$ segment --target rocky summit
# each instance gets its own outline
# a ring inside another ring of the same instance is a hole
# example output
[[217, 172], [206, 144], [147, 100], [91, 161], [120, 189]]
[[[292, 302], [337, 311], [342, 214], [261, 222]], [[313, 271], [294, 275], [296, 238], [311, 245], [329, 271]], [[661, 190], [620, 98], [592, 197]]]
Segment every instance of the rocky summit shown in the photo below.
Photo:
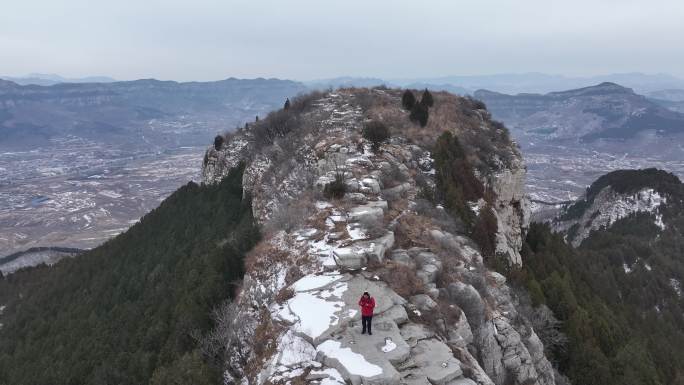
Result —
[[[528, 212], [523, 190], [525, 169], [517, 146], [511, 142], [504, 127], [491, 119], [489, 113], [474, 101], [445, 93], [430, 95], [429, 117], [424, 127], [410, 118], [414, 114], [402, 107], [402, 90], [378, 89], [347, 89], [301, 96], [269, 116], [215, 142], [206, 152], [202, 172], [203, 184], [216, 184], [233, 168], [244, 164], [243, 195], [251, 199], [253, 215], [263, 230], [264, 237], [245, 260], [246, 273], [229, 317], [233, 331], [224, 378], [226, 383], [255, 384], [416, 384], [449, 385], [556, 384], [554, 371], [544, 352], [544, 347], [504, 276], [489, 268], [491, 260], [520, 266], [520, 250], [528, 224]], [[439, 142], [446, 131], [458, 140], [461, 163], [468, 170], [451, 170], [440, 165]], [[372, 335], [362, 335], [358, 300], [363, 292], [369, 292], [376, 300]], [[449, 172], [460, 172], [475, 176], [476, 193], [463, 192], [467, 186], [446, 186]], [[388, 136], [380, 141], [367, 132], [380, 124], [388, 129]], [[480, 222], [493, 223], [490, 232], [478, 232]], [[484, 239], [492, 239], [492, 248], [486, 247]], [[436, 193], [448, 187], [450, 194]]]

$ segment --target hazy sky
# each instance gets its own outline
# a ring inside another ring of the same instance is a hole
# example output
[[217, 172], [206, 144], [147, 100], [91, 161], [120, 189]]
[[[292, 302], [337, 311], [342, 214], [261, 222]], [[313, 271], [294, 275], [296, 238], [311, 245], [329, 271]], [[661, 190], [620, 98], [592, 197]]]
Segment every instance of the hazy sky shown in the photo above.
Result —
[[279, 0], [265, 1], [195, 0], [0, 0], [0, 74], [14, 76], [35, 72], [58, 73], [64, 76], [108, 75], [120, 79], [147, 78], [186, 80], [210, 80], [231, 77], [271, 77], [311, 79], [344, 75], [395, 78], [525, 72], [584, 75], [639, 71], [649, 73], [665, 72], [684, 78], [684, 0], [410, 0]]

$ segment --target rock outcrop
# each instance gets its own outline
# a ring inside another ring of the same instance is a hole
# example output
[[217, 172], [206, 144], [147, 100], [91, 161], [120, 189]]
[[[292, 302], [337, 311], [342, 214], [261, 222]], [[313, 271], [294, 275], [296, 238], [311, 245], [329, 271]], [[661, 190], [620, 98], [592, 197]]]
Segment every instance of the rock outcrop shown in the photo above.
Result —
[[[375, 151], [360, 134], [365, 120], [363, 101], [355, 89], [323, 94], [299, 113], [300, 128], [266, 145], [258, 143], [257, 131], [241, 131], [220, 150], [209, 149], [203, 175], [205, 183], [215, 182], [232, 166], [245, 161], [244, 189], [252, 197], [255, 216], [265, 228], [265, 238], [247, 260], [247, 272], [237, 302], [240, 311], [254, 318], [253, 327], [243, 327], [243, 351], [250, 350], [249, 366], [236, 361], [227, 363], [226, 382], [247, 384], [278, 383], [342, 384], [488, 385], [519, 384], [554, 384], [553, 369], [545, 357], [540, 339], [515, 310], [515, 302], [502, 275], [487, 270], [478, 247], [466, 234], [416, 205], [420, 193], [417, 179], [433, 180], [434, 172], [429, 165], [429, 152], [398, 134]], [[496, 214], [499, 221], [499, 251], [510, 256], [513, 263], [520, 263], [519, 250], [527, 221], [522, 186], [524, 167], [518, 162], [511, 169], [502, 169], [495, 175], [484, 176], [497, 194]], [[361, 335], [358, 300], [365, 290], [374, 296], [376, 303], [372, 335]], [[332, 183], [344, 184], [344, 196], [336, 200], [324, 193]], [[400, 106], [398, 91], [372, 90], [370, 96], [375, 93]], [[442, 209], [432, 206], [431, 210], [444, 216]], [[272, 346], [273, 350], [261, 349], [256, 345]]]
[[654, 223], [662, 229], [666, 228], [659, 210], [660, 205], [667, 202], [667, 198], [651, 188], [646, 188], [632, 194], [621, 194], [614, 191], [609, 187], [605, 187], [595, 198], [592, 203], [580, 218], [556, 222], [555, 229], [568, 233], [568, 241], [577, 248], [593, 231], [612, 226], [616, 221], [638, 212], [645, 212], [654, 214]]

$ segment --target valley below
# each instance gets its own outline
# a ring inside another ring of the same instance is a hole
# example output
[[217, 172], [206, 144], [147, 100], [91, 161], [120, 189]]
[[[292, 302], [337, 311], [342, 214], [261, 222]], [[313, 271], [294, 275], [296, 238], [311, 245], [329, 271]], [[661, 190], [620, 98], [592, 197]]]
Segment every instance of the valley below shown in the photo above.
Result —
[[0, 151], [0, 257], [33, 247], [56, 246], [86, 249], [94, 247], [124, 231], [179, 187], [198, 177], [204, 147], [184, 147], [156, 151], [126, 150], [119, 147], [112, 147], [78, 137], [64, 137], [47, 141], [44, 146], [24, 151]]
[[[672, 172], [680, 177], [684, 177], [684, 157], [647, 155], [641, 154], [620, 153], [618, 148], [601, 150], [582, 145], [538, 144], [531, 142], [520, 143], [525, 161], [528, 169], [527, 175], [526, 190], [531, 201], [533, 213], [540, 213], [549, 209], [553, 210], [556, 205], [564, 202], [573, 201], [582, 195], [587, 187], [600, 176], [609, 172], [622, 169], [637, 169], [654, 167]], [[543, 215], [538, 217], [543, 220]]]

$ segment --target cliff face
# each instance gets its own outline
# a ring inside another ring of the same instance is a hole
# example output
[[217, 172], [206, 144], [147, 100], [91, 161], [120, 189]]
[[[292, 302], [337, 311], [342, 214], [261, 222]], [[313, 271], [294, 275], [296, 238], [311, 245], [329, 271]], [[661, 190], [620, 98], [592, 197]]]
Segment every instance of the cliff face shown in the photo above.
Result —
[[491, 186], [497, 198], [495, 209], [498, 227], [497, 240], [497, 252], [508, 256], [512, 263], [519, 265], [523, 264], [520, 253], [530, 218], [529, 201], [524, 193], [526, 171], [522, 162], [521, 158], [516, 158], [511, 167], [498, 172], [494, 175]]
[[[669, 221], [663, 218], [678, 216], [681, 199], [681, 183], [677, 177], [664, 171], [653, 169], [643, 170], [619, 170], [602, 176], [589, 187], [585, 196], [563, 210], [559, 216], [552, 221], [552, 225], [555, 231], [564, 233], [568, 241], [575, 247], [579, 246], [593, 232], [603, 229], [608, 229], [618, 221], [639, 213], [651, 215], [653, 223], [661, 232], [666, 229]], [[671, 213], [665, 213], [671, 208]]]
[[[519, 251], [527, 224], [527, 211], [522, 189], [525, 170], [516, 147], [506, 139], [481, 139], [495, 136], [497, 128], [489, 126], [486, 111], [468, 111], [476, 125], [459, 124], [459, 120], [445, 114], [467, 102], [445, 94], [438, 94], [426, 129], [415, 128], [400, 107], [400, 91], [377, 90], [347, 90], [311, 96], [294, 102], [289, 111], [280, 111], [230, 138], [222, 149], [208, 148], [202, 175], [205, 183], [214, 183], [240, 162], [245, 162], [244, 189], [253, 198], [253, 211], [267, 235], [246, 261], [246, 275], [236, 305], [239, 319], [253, 319], [257, 322], [234, 322], [235, 335], [226, 367], [226, 383], [295, 383], [295, 379], [318, 384], [504, 384], [555, 384], [554, 371], [544, 354], [544, 347], [517, 296], [512, 293], [503, 276], [486, 268], [478, 246], [440, 206], [422, 199], [422, 186], [435, 186], [433, 160], [428, 150], [430, 131], [440, 124], [460, 137], [474, 165], [479, 168], [477, 175], [495, 193], [493, 208], [498, 223], [497, 251], [519, 264]], [[360, 134], [368, 119], [381, 119], [392, 129], [392, 137], [376, 150]], [[376, 300], [373, 335], [362, 335], [357, 300], [367, 290]], [[491, 155], [477, 150], [475, 137], [500, 153], [492, 163]], [[344, 196], [335, 200], [327, 191], [343, 183]], [[482, 136], [478, 130], [489, 131], [491, 136]], [[279, 133], [266, 141], [273, 129]]]

